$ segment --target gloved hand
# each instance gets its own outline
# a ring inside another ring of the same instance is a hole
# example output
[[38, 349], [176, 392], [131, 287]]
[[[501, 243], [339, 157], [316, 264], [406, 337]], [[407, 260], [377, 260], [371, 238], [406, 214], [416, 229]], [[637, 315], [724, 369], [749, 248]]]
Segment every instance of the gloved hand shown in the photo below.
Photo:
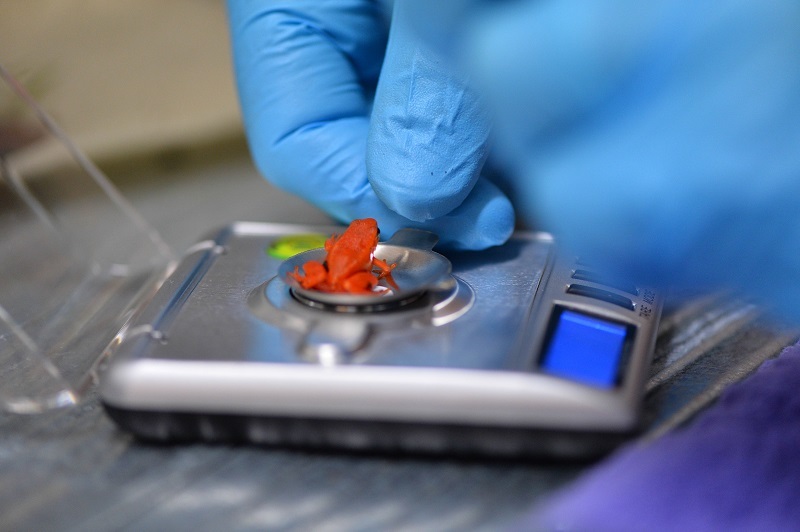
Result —
[[344, 0], [228, 1], [235, 69], [246, 130], [257, 167], [273, 183], [308, 200], [342, 221], [374, 216], [386, 237], [401, 227], [423, 227], [439, 234], [441, 244], [458, 248], [479, 249], [504, 242], [513, 230], [514, 212], [508, 199], [480, 173], [488, 151], [489, 126], [481, 106], [464, 81], [444, 67], [438, 55], [418, 41], [408, 29], [402, 1], [397, 6], [390, 25], [379, 3], [368, 0]]
[[708, 288], [735, 287], [770, 305], [784, 317], [800, 320], [800, 30], [800, 3], [793, 0], [748, 1], [637, 0], [493, 2], [482, 0], [438, 2], [408, 0], [419, 38], [429, 43], [444, 43], [455, 49], [495, 119], [498, 155], [519, 186], [515, 202], [522, 215], [535, 219], [574, 252], [642, 280]]

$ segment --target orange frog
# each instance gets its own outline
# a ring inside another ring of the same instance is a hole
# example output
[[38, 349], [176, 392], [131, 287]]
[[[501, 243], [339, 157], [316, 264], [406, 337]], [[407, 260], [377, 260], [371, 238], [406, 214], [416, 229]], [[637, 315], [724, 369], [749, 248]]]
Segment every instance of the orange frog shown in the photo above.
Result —
[[337, 292], [359, 294], [380, 293], [373, 291], [380, 279], [385, 278], [394, 289], [399, 289], [390, 274], [397, 264], [390, 264], [373, 256], [379, 240], [377, 222], [371, 218], [354, 220], [340, 236], [333, 235], [326, 242], [324, 247], [327, 254], [324, 264], [314, 260], [307, 261], [303, 266], [304, 275], [299, 272], [299, 266], [288, 275], [298, 282], [302, 288], [319, 290], [327, 292]]

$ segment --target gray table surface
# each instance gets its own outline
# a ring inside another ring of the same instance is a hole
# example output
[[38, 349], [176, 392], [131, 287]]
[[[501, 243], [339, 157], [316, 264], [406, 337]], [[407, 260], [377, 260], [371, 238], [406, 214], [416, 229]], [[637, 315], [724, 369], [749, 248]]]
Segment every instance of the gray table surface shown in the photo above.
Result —
[[[453, 460], [449, 458], [373, 456], [240, 446], [204, 445], [153, 446], [142, 444], [116, 428], [105, 415], [93, 388], [80, 406], [34, 415], [0, 414], [0, 530], [494, 530], [514, 523], [544, 496], [569, 482], [593, 464], [532, 461]], [[701, 296], [668, 308], [661, 327], [645, 403], [647, 429], [641, 438], [655, 438], [683, 423], [711, 404], [727, 385], [742, 378], [793, 340], [794, 336], [765, 325], [757, 309], [744, 303], [713, 296]], [[211, 160], [175, 162], [134, 169], [111, 169], [122, 192], [175, 250], [185, 249], [208, 230], [238, 220], [308, 223], [328, 223], [325, 215], [269, 186], [258, 177], [243, 152]]]

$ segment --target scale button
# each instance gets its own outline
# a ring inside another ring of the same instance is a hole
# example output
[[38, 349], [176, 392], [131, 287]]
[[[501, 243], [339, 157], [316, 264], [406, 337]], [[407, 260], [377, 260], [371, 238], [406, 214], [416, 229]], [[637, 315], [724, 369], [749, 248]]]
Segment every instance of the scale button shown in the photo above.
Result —
[[632, 339], [633, 330], [622, 324], [571, 310], [557, 308], [550, 323], [551, 330], [539, 368], [544, 372], [601, 387], [610, 388], [615, 386], [621, 376], [621, 366], [625, 358], [626, 350]]
[[585, 269], [576, 269], [571, 277], [576, 280], [602, 284], [621, 291], [637, 296], [639, 295], [639, 291], [634, 285], [608, 275], [603, 274]]
[[570, 284], [567, 288], [567, 293], [591, 298], [607, 302], [632, 311], [636, 308], [631, 299], [609, 291], [584, 285], [576, 284]]

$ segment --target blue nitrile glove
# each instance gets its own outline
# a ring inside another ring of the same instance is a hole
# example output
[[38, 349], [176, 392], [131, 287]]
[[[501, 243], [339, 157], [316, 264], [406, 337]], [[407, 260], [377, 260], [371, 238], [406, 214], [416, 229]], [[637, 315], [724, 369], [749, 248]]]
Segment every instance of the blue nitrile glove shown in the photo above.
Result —
[[424, 40], [457, 48], [468, 73], [495, 118], [497, 155], [515, 178], [518, 195], [513, 198], [521, 214], [538, 222], [572, 250], [646, 281], [703, 287], [733, 286], [770, 304], [788, 319], [800, 320], [800, 4], [795, 0], [750, 1], [648, 0], [494, 2], [478, 0], [440, 3], [409, 0], [416, 20], [412, 25]]
[[[385, 237], [404, 226], [422, 227], [439, 233], [441, 244], [459, 248], [478, 249], [505, 242], [513, 229], [514, 215], [510, 202], [492, 183], [478, 176], [487, 152], [488, 126], [474, 97], [432, 52], [411, 40], [399, 2], [390, 27], [379, 2], [363, 0], [228, 1], [235, 68], [246, 130], [255, 162], [262, 173], [277, 186], [307, 199], [342, 221], [365, 217], [376, 217]], [[378, 84], [373, 108], [371, 95]]]

